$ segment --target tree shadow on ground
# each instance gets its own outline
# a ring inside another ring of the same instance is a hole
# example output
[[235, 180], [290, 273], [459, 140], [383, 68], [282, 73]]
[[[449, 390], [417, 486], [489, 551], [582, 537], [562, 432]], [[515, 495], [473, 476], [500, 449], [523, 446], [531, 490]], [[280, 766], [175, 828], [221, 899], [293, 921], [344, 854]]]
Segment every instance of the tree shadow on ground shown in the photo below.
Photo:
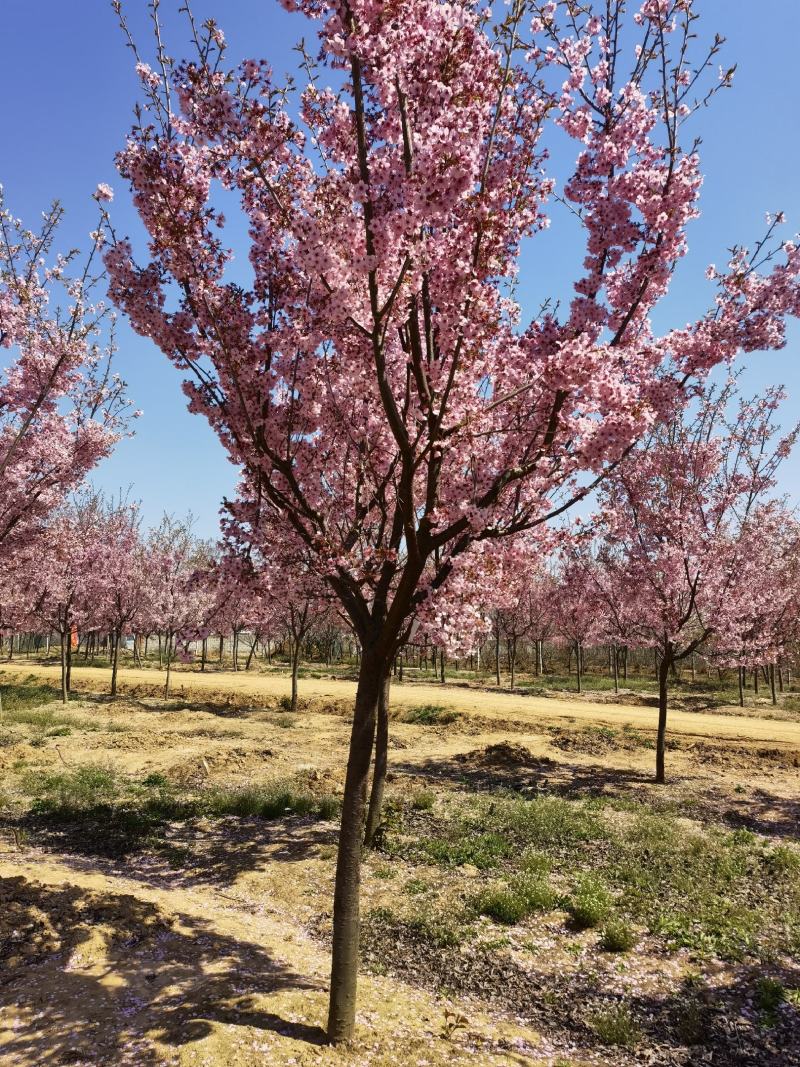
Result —
[[53, 818], [44, 813], [30, 813], [15, 820], [0, 817], [0, 828], [9, 831], [8, 837], [23, 832], [38, 847], [67, 859], [72, 855], [95, 859], [124, 860], [146, 853], [148, 870], [168, 875], [172, 885], [188, 886], [205, 884], [230, 885], [243, 873], [253, 871], [273, 861], [286, 863], [306, 861], [322, 847], [335, 844], [338, 836], [338, 825], [298, 815], [272, 820], [255, 817], [223, 816], [216, 818], [173, 820], [149, 819], [141, 812], [100, 806], [78, 813], [73, 819]]
[[[619, 981], [606, 967], [553, 968], [546, 957], [539, 966], [536, 956], [524, 964], [512, 954], [482, 945], [465, 954], [459, 946], [437, 944], [416, 926], [381, 916], [378, 922], [367, 921], [362, 940], [365, 965], [448, 996], [476, 997], [542, 1032], [556, 1048], [566, 1047], [579, 1058], [603, 1055], [602, 1062], [623, 1066], [645, 1063], [667, 1067], [783, 1067], [800, 1064], [800, 1010], [785, 999], [767, 1011], [762, 1004], [777, 989], [796, 989], [800, 983], [800, 966], [774, 964], [767, 970], [755, 964], [732, 964], [722, 982], [692, 977], [657, 992]], [[636, 1047], [630, 1051], [610, 1039], [627, 1036]]]
[[42, 1066], [84, 1062], [147, 1067], [164, 1062], [152, 1045], [152, 1040], [177, 1048], [205, 1038], [220, 1023], [260, 1028], [320, 1046], [326, 1039], [321, 1027], [285, 1019], [265, 1006], [264, 997], [289, 991], [322, 991], [323, 984], [298, 974], [259, 945], [219, 933], [206, 921], [194, 915], [165, 916], [155, 904], [126, 894], [85, 890], [81, 887], [47, 886], [16, 877], [0, 880], [0, 957], [5, 961], [0, 974], [0, 1004], [16, 1016], [0, 1035], [0, 1060], [29, 1062]]
[[501, 743], [446, 759], [406, 760], [392, 764], [392, 774], [415, 777], [476, 791], [512, 790], [526, 796], [554, 794], [573, 799], [609, 798], [637, 802], [654, 806], [679, 806], [689, 816], [767, 835], [800, 838], [800, 798], [787, 797], [760, 787], [745, 786], [739, 794], [717, 786], [712, 779], [702, 782], [679, 772], [668, 778], [667, 786], [657, 785], [650, 771], [559, 761], [546, 756], [536, 757], [520, 745]]

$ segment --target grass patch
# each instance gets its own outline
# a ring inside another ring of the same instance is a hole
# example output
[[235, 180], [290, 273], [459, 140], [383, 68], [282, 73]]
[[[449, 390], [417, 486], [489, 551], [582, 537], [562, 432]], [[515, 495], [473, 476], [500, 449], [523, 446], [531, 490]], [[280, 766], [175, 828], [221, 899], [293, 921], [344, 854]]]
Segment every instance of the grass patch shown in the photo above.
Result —
[[601, 932], [600, 941], [600, 947], [605, 951], [613, 953], [623, 953], [631, 950], [637, 942], [636, 934], [630, 924], [621, 918], [613, 918], [606, 922]]
[[612, 898], [606, 887], [598, 878], [587, 875], [581, 878], [573, 895], [567, 904], [567, 909], [570, 915], [573, 926], [579, 930], [589, 929], [597, 927], [607, 918], [612, 906]]
[[506, 884], [501, 883], [486, 889], [475, 900], [476, 911], [506, 925], [514, 925], [522, 921], [534, 912], [549, 912], [557, 905], [559, 897], [553, 888], [542, 878], [519, 875]]
[[630, 1048], [635, 1047], [641, 1040], [643, 1036], [642, 1031], [632, 1014], [629, 1008], [623, 1005], [618, 1005], [606, 1010], [594, 1013], [589, 1020], [589, 1026], [603, 1044]]
[[446, 725], [454, 722], [460, 718], [460, 713], [453, 709], [438, 705], [429, 704], [399, 709], [396, 716], [401, 722], [418, 725], [431, 726]]
[[664, 951], [687, 947], [696, 958], [743, 959], [747, 954], [766, 959], [800, 952], [800, 851], [791, 845], [775, 846], [749, 832], [689, 826], [670, 811], [660, 811], [632, 801], [623, 806], [602, 800], [571, 800], [548, 796], [526, 799], [499, 793], [438, 802], [433, 810], [414, 811], [390, 823], [382, 847], [389, 855], [450, 868], [469, 864], [481, 870], [501, 870], [503, 877], [471, 900], [472, 915], [485, 914], [503, 923], [517, 924], [534, 910], [551, 910], [557, 906], [551, 885], [557, 886], [574, 929], [601, 929], [600, 946], [611, 952], [626, 952], [635, 944], [634, 926], [641, 926], [660, 939]]
[[217, 818], [226, 816], [253, 817], [270, 820], [290, 815], [304, 815], [326, 820], [334, 818], [340, 810], [339, 799], [329, 794], [316, 795], [298, 782], [280, 781], [229, 788], [209, 788], [183, 792], [160, 772], [154, 772], [139, 781], [123, 778], [107, 768], [89, 765], [54, 773], [28, 771], [22, 775], [20, 789], [31, 801], [27, 819], [33, 829], [45, 830], [68, 826], [77, 845], [83, 850], [120, 854], [143, 847], [163, 845], [167, 823], [203, 816]]

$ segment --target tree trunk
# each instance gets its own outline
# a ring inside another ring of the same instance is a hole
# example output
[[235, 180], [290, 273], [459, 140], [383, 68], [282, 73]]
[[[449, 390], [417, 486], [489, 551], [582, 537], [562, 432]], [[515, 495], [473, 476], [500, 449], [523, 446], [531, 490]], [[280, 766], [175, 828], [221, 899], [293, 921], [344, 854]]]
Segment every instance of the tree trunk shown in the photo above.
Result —
[[445, 682], [445, 654], [443, 649], [442, 649], [439, 656], [440, 664], [440, 680], [443, 685]]
[[516, 655], [516, 637], [509, 642], [510, 679], [510, 690], [513, 692], [515, 681]]
[[757, 667], [753, 671], [754, 695], [757, 697], [759, 693], [759, 671]]
[[769, 665], [769, 679], [772, 704], [777, 706], [777, 699], [775, 679], [775, 665], [773, 663]]
[[164, 694], [164, 699], [168, 701], [170, 688], [172, 653], [172, 635], [168, 635], [165, 642], [166, 662], [166, 674]]
[[67, 637], [63, 630], [60, 633], [61, 674], [61, 681], [62, 703], [68, 704], [69, 694], [67, 682], [67, 669], [66, 646]]
[[207, 637], [203, 637], [201, 645], [201, 672], [205, 672], [206, 663], [207, 655]]
[[623, 681], [627, 683], [628, 677], [628, 648], [626, 645], [623, 650]]
[[298, 695], [298, 679], [300, 652], [300, 641], [293, 638], [291, 654], [291, 711], [297, 711]]
[[738, 684], [739, 707], [744, 707], [744, 669], [741, 665], [737, 668]]
[[333, 912], [332, 955], [328, 1027], [328, 1038], [333, 1045], [349, 1041], [354, 1034], [359, 945], [360, 872], [367, 785], [375, 736], [377, 709], [384, 680], [388, 671], [388, 659], [381, 659], [368, 644], [362, 650], [343, 800], [337, 862]]
[[618, 658], [616, 645], [612, 645], [612, 661], [613, 671], [614, 689], [615, 693], [619, 693], [619, 681]]
[[66, 690], [69, 695], [71, 692], [71, 678], [72, 656], [72, 633], [70, 629], [66, 636]]
[[121, 631], [117, 631], [114, 635], [112, 645], [112, 666], [111, 689], [111, 696], [116, 698], [117, 692], [117, 681], [118, 669], [119, 649], [121, 638]]
[[580, 642], [575, 642], [576, 655], [577, 690], [578, 694], [582, 692], [582, 672], [581, 651]]
[[364, 840], [365, 847], [370, 849], [380, 822], [388, 761], [389, 709], [391, 679], [388, 674], [380, 691], [377, 712], [377, 724], [375, 746], [375, 758]]
[[670, 651], [665, 651], [660, 660], [658, 671], [659, 691], [659, 711], [656, 754], [656, 782], [663, 785], [666, 781], [665, 774], [665, 749], [668, 699], [668, 681], [669, 673], [672, 663], [672, 656]]
[[500, 676], [500, 635], [498, 629], [495, 634], [495, 648], [496, 684], [499, 688], [501, 683]]

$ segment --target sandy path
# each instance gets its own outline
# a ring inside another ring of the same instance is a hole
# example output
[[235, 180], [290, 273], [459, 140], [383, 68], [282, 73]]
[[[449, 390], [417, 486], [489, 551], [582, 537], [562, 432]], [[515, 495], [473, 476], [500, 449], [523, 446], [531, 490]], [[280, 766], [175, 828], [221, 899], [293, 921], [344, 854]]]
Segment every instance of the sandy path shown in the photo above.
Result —
[[[529, 722], [533, 726], [567, 720], [588, 725], [600, 724], [618, 728], [627, 725], [643, 730], [656, 730], [656, 709], [559, 698], [547, 698], [424, 684], [392, 684], [392, 703], [405, 706], [438, 705], [483, 718]], [[702, 713], [673, 710], [669, 718], [669, 731], [684, 735], [800, 746], [800, 723], [731, 715], [707, 715]], [[229, 692], [275, 699], [289, 694], [289, 677], [238, 672], [174, 672], [173, 691], [175, 695]], [[300, 699], [352, 700], [355, 695], [355, 682], [340, 679], [300, 679]], [[120, 670], [120, 685], [158, 685], [164, 677], [155, 670], [127, 669]], [[73, 666], [73, 677], [79, 688], [81, 682], [106, 683], [110, 682], [110, 669]], [[60, 677], [60, 669], [56, 666], [26, 663], [9, 668], [54, 680]]]

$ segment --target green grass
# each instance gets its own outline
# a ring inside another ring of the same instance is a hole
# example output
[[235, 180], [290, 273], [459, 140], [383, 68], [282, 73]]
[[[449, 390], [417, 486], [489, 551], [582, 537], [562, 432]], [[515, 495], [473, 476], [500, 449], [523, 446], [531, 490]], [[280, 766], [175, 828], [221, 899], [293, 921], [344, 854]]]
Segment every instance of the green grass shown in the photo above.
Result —
[[549, 912], [555, 908], [559, 900], [558, 894], [543, 878], [524, 874], [515, 876], [508, 883], [499, 883], [486, 889], [475, 898], [474, 905], [476, 911], [506, 925], [515, 925], [536, 912]]
[[433, 704], [428, 704], [407, 708], [399, 708], [392, 717], [406, 723], [419, 725], [430, 726], [446, 725], [454, 722], [460, 718], [460, 713], [456, 710]]
[[612, 898], [606, 886], [595, 876], [585, 875], [580, 880], [571, 898], [567, 903], [567, 909], [569, 913], [574, 927], [579, 930], [590, 929], [599, 926], [608, 916], [612, 907]]
[[[633, 947], [633, 926], [641, 926], [660, 939], [664, 952], [686, 947], [697, 958], [740, 959], [749, 954], [766, 959], [800, 951], [800, 850], [788, 845], [775, 846], [751, 833], [687, 825], [680, 815], [631, 801], [622, 806], [600, 800], [573, 800], [544, 796], [526, 800], [504, 794], [443, 800], [431, 811], [416, 811], [411, 818], [390, 823], [382, 849], [413, 862], [454, 868], [468, 863], [482, 870], [496, 870], [503, 876], [473, 899], [473, 910], [513, 925], [536, 910], [549, 910], [557, 905], [551, 886], [556, 886], [574, 929], [600, 928], [600, 944], [608, 951], [627, 951]], [[532, 886], [533, 897], [525, 901], [524, 885]]]
[[57, 772], [26, 771], [21, 777], [20, 791], [29, 798], [29, 816], [39, 828], [72, 824], [86, 838], [82, 845], [121, 851], [161, 843], [167, 823], [204, 816], [214, 818], [229, 816], [270, 820], [292, 815], [303, 815], [325, 820], [334, 818], [341, 807], [338, 798], [328, 794], [315, 795], [300, 782], [277, 781], [226, 788], [206, 788], [193, 791], [181, 789], [157, 771], [138, 781], [122, 777], [106, 767], [88, 765]]
[[589, 1025], [600, 1041], [605, 1044], [629, 1048], [633, 1048], [641, 1041], [643, 1034], [641, 1029], [634, 1018], [629, 1008], [623, 1005], [618, 1005], [606, 1010], [594, 1013], [589, 1019]]
[[613, 917], [605, 923], [601, 933], [599, 945], [605, 952], [620, 953], [629, 951], [637, 944], [637, 937], [631, 925], [623, 919]]

